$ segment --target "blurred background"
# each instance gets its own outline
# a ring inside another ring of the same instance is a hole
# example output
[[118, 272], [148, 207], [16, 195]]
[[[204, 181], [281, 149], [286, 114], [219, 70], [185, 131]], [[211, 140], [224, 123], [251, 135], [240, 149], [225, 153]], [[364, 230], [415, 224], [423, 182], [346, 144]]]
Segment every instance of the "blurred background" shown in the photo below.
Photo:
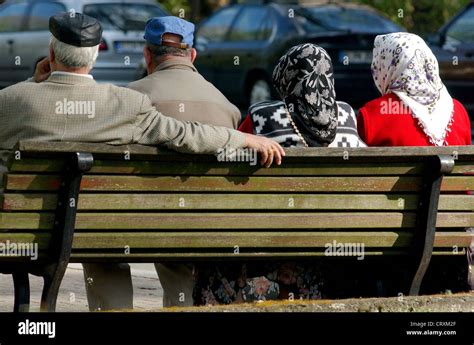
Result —
[[[444, 23], [453, 16], [462, 8], [466, 6], [472, 0], [355, 0], [351, 1], [342, 1], [369, 5], [385, 14], [394, 21], [399, 24], [404, 26], [408, 31], [420, 34], [425, 34], [435, 31], [439, 28], [440, 24]], [[180, 15], [180, 11], [184, 8], [185, 18], [194, 22], [197, 22], [208, 16], [221, 7], [228, 5], [234, 1], [229, 0], [156, 0], [160, 4], [173, 15]], [[403, 18], [399, 18], [398, 9], [403, 9], [405, 13]], [[323, 1], [300, 1], [307, 3], [320, 3]], [[237, 1], [243, 3], [258, 3], [258, 1]], [[4, 3], [7, 0], [0, 0], [0, 4]], [[292, 1], [285, 1], [288, 3]]]
[[[419, 34], [424, 34], [436, 31], [440, 25], [444, 23], [470, 2], [470, 0], [353, 0], [355, 1], [344, 1], [368, 5], [387, 15], [391, 19], [395, 22], [405, 27], [408, 31]], [[230, 4], [232, 0], [171, 0], [167, 1], [159, 1], [171, 13], [178, 15], [181, 8], [186, 10], [186, 18], [195, 22], [200, 20], [208, 16], [220, 7]], [[405, 13], [401, 19], [399, 16], [399, 9], [403, 9]], [[306, 3], [321, 3], [321, 1], [303, 1]], [[238, 1], [242, 3], [249, 2], [257, 3], [257, 1]]]
[[143, 56], [143, 31], [146, 20], [151, 17], [173, 15], [188, 19], [196, 24], [195, 44], [198, 54], [196, 65], [201, 74], [220, 89], [228, 98], [245, 112], [249, 104], [278, 97], [271, 84], [271, 74], [278, 59], [291, 46], [305, 42], [312, 42], [325, 47], [332, 59], [335, 71], [337, 99], [351, 104], [355, 108], [378, 96], [370, 71], [373, 43], [376, 35], [400, 31], [417, 33], [427, 41], [438, 59], [443, 80], [453, 97], [461, 100], [474, 120], [474, 98], [472, 92], [474, 85], [474, 0], [302, 0], [298, 1], [284, 0], [161, 0], [0, 0], [0, 52], [0, 88], [24, 80], [32, 75], [37, 61], [47, 55], [49, 38], [48, 18], [57, 12], [73, 10], [94, 16], [101, 21], [104, 31], [98, 62], [93, 71], [94, 77], [99, 81], [125, 85], [146, 75]]

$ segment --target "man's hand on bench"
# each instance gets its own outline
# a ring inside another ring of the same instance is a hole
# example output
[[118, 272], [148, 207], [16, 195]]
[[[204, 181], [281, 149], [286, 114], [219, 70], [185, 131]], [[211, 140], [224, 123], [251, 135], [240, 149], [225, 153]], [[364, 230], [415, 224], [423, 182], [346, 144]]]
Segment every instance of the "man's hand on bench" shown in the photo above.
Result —
[[272, 163], [275, 159], [276, 165], [281, 165], [282, 157], [285, 156], [285, 152], [283, 148], [276, 142], [272, 140], [265, 137], [248, 134], [246, 134], [246, 139], [245, 144], [247, 148], [258, 150], [256, 151], [260, 153], [261, 157], [260, 163], [267, 168], [271, 166]]

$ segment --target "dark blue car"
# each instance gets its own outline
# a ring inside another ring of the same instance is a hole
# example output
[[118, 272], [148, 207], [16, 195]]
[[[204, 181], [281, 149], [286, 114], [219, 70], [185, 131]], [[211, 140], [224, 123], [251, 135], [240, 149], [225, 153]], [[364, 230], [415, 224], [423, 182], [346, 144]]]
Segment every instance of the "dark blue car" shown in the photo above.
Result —
[[289, 48], [300, 43], [311, 42], [324, 47], [331, 56], [335, 71], [337, 96], [339, 100], [347, 102], [356, 107], [379, 95], [373, 84], [370, 67], [374, 39], [376, 35], [405, 30], [371, 8], [366, 6], [345, 3], [312, 5], [284, 4], [264, 1], [260, 4], [242, 4], [238, 3], [222, 8], [200, 24], [196, 34], [196, 47], [198, 51], [197, 66], [200, 71], [209, 81], [213, 83], [234, 103], [244, 106], [276, 96], [271, 86], [271, 74], [279, 58]]
[[474, 121], [474, 99], [473, 95], [474, 85], [474, 0], [469, 4], [443, 26], [439, 30], [436, 34], [429, 36], [428, 40], [434, 53], [439, 61], [441, 77], [452, 97], [458, 99], [467, 109], [471, 118], [471, 122]]

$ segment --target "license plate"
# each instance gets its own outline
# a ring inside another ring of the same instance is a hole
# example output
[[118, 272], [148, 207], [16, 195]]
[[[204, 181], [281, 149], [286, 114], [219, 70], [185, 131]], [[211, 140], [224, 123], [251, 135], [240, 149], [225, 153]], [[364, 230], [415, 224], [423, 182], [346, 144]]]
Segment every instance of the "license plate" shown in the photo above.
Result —
[[339, 57], [340, 63], [345, 65], [356, 64], [371, 64], [372, 60], [372, 53], [371, 51], [361, 50], [348, 50], [346, 51], [341, 51]]
[[144, 44], [143, 42], [115, 42], [115, 49], [117, 53], [141, 53], [143, 52]]

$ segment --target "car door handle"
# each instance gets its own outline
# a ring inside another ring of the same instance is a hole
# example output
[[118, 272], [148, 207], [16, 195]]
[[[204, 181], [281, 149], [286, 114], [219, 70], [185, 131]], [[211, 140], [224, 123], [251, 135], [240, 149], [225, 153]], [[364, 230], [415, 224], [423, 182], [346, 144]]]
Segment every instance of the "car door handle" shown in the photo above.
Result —
[[13, 52], [13, 46], [15, 42], [14, 40], [10, 39], [11, 40], [7, 40], [7, 43], [9, 47], [9, 53], [12, 54]]

